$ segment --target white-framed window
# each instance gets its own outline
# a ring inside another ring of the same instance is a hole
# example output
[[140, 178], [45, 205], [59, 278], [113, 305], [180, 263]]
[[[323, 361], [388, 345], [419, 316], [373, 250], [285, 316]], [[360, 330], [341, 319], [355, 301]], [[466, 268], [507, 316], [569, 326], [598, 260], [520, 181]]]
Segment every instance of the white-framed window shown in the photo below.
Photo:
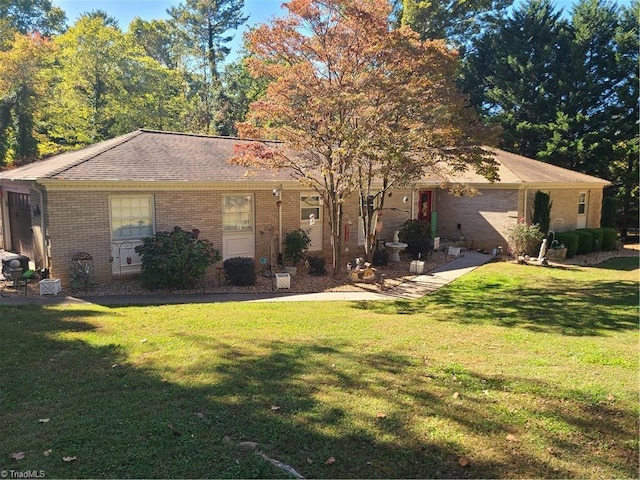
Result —
[[321, 220], [321, 199], [319, 195], [301, 195], [300, 208], [300, 222], [309, 222], [312, 217], [315, 220]]
[[579, 193], [578, 204], [578, 214], [581, 215], [585, 214], [586, 210], [587, 196], [585, 192], [581, 192]]
[[129, 240], [140, 239], [154, 235], [154, 228], [153, 195], [128, 195], [126, 196], [113, 196], [110, 198], [111, 208], [111, 218], [112, 240]]
[[112, 273], [116, 275], [139, 273], [141, 268], [141, 258], [135, 251], [135, 247], [142, 244], [144, 238], [154, 235], [155, 231], [154, 199], [153, 195], [112, 195], [110, 199], [111, 239], [111, 251]]
[[253, 206], [253, 196], [248, 193], [243, 195], [227, 195], [223, 196], [223, 208], [222, 217], [223, 231], [228, 233], [237, 232], [249, 232], [253, 230], [253, 217], [254, 213]]

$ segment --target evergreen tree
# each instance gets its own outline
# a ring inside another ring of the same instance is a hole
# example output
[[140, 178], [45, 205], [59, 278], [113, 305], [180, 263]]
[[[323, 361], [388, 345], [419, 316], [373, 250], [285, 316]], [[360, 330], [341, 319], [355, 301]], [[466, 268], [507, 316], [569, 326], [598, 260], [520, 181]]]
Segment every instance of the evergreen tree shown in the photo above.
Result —
[[499, 124], [503, 131], [501, 146], [507, 150], [534, 158], [545, 148], [549, 135], [549, 125], [556, 121], [556, 108], [565, 101], [567, 92], [564, 86], [568, 60], [569, 25], [554, 8], [549, 0], [533, 0], [513, 11], [511, 16], [487, 31], [474, 43], [463, 68], [462, 83], [471, 96], [471, 100], [491, 123]]
[[245, 0], [185, 0], [185, 3], [168, 10], [172, 23], [181, 34], [185, 53], [194, 60], [185, 63], [194, 80], [190, 86], [192, 91], [192, 128], [211, 134], [215, 131], [216, 113], [220, 106], [220, 82], [219, 65], [231, 50], [227, 45], [234, 37], [227, 32], [238, 28], [248, 18], [242, 15]]

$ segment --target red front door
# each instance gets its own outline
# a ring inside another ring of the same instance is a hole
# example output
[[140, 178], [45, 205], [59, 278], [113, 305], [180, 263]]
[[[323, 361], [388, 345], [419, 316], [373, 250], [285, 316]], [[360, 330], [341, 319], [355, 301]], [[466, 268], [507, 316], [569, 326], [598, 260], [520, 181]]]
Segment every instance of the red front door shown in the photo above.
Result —
[[430, 190], [419, 191], [418, 206], [418, 220], [426, 222], [431, 223], [432, 211], [432, 191]]

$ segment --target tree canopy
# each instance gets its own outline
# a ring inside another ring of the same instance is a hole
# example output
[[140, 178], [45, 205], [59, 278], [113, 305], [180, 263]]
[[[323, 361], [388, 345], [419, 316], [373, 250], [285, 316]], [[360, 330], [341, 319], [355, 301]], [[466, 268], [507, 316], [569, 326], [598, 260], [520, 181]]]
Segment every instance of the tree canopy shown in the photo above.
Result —
[[368, 234], [367, 253], [372, 254], [375, 243], [375, 215], [384, 205], [385, 191], [419, 177], [428, 169], [438, 168], [438, 161], [447, 158], [451, 169], [463, 170], [470, 166], [495, 179], [495, 167], [491, 159], [479, 148], [487, 139], [485, 131], [475, 118], [455, 84], [457, 55], [441, 41], [422, 42], [409, 27], [391, 28], [390, 19], [391, 5], [383, 0], [294, 0], [286, 4], [288, 15], [252, 31], [248, 36], [248, 48], [252, 55], [247, 60], [249, 71], [270, 81], [264, 97], [250, 105], [247, 120], [238, 127], [243, 137], [275, 139], [283, 142], [281, 147], [270, 144], [255, 144], [240, 152], [238, 160], [251, 165], [290, 169], [300, 181], [320, 194], [327, 208], [332, 240], [334, 273], [341, 267], [343, 201], [352, 194], [377, 198], [375, 209], [362, 208]]

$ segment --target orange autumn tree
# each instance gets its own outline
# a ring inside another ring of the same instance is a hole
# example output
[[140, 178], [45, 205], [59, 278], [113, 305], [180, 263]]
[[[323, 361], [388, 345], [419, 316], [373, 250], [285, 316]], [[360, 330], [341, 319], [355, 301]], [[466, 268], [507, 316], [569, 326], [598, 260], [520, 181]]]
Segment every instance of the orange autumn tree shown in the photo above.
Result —
[[238, 125], [240, 137], [277, 140], [283, 143], [253, 143], [238, 150], [234, 161], [245, 166], [286, 169], [306, 187], [314, 190], [323, 198], [332, 242], [334, 275], [340, 272], [342, 261], [343, 203], [351, 194], [367, 200], [360, 202], [366, 241], [365, 249], [368, 259], [373, 255], [376, 243], [376, 219], [384, 204], [385, 192], [392, 188], [405, 186], [429, 170], [441, 169], [445, 159], [449, 170], [462, 171], [471, 165], [489, 177], [495, 176], [494, 162], [478, 146], [485, 142], [484, 131], [454, 85], [458, 54], [439, 41], [421, 42], [417, 34], [405, 26], [393, 30], [390, 20], [391, 6], [387, 0], [292, 0], [284, 5], [289, 15], [258, 27], [247, 35], [247, 45], [251, 54], [246, 61], [252, 75], [270, 80], [265, 96], [251, 105], [245, 122]]

